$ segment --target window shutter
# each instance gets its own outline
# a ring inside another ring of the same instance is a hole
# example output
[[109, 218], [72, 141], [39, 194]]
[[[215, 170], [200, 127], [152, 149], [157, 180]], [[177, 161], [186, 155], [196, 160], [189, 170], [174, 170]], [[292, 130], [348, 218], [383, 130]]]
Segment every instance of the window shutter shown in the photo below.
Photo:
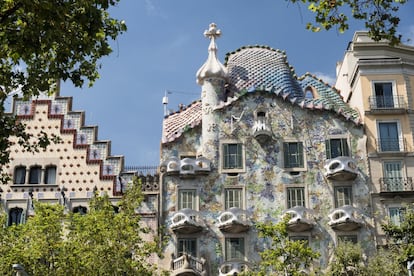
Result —
[[289, 148], [288, 143], [283, 143], [284, 159], [284, 167], [290, 167], [289, 160]]
[[228, 168], [229, 166], [228, 161], [229, 163], [229, 157], [228, 144], [224, 144], [223, 147], [223, 166], [224, 168]]
[[299, 165], [300, 167], [304, 167], [304, 159], [303, 144], [302, 142], [298, 142], [298, 157]]
[[347, 144], [347, 140], [348, 139], [344, 138], [342, 139], [341, 140], [342, 148], [342, 152], [343, 156], [350, 156], [349, 151], [348, 142]]
[[237, 166], [235, 167], [239, 168], [242, 168], [242, 146], [241, 144], [237, 144]]
[[326, 153], [326, 157], [327, 159], [331, 159], [331, 147], [330, 140], [325, 140]]

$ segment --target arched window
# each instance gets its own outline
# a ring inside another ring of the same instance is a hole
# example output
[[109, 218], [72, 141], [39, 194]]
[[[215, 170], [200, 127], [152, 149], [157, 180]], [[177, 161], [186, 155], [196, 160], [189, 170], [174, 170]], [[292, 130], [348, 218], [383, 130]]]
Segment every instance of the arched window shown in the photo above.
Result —
[[29, 184], [40, 184], [41, 182], [41, 167], [36, 165], [30, 168], [29, 177]]
[[16, 224], [14, 225], [20, 224], [25, 222], [25, 215], [22, 208], [16, 207], [9, 209], [8, 224], [10, 226], [14, 224]]
[[77, 206], [73, 208], [73, 213], [79, 213], [81, 215], [85, 215], [87, 212], [87, 207], [81, 206]]
[[26, 167], [24, 166], [16, 166], [14, 172], [14, 184], [25, 184], [26, 180]]
[[47, 184], [56, 184], [56, 166], [52, 165], [50, 165], [45, 168], [44, 183]]

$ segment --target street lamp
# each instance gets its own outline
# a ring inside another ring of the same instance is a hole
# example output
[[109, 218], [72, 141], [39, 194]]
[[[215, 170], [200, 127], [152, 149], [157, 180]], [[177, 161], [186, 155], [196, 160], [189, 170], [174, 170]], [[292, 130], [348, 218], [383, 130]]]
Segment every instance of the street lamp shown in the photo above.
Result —
[[28, 275], [24, 268], [21, 264], [13, 264], [12, 267], [15, 272], [16, 270], [16, 276], [28, 276]]

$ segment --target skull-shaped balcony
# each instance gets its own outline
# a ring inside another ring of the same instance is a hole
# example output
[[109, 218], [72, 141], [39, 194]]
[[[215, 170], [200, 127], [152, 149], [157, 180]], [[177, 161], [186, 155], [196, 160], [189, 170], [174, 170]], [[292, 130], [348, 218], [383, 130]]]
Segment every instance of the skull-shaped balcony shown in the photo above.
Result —
[[237, 275], [241, 273], [249, 270], [248, 263], [243, 261], [238, 261], [240, 262], [234, 261], [230, 261], [222, 264], [219, 269], [219, 276], [230, 276]]
[[345, 181], [354, 180], [358, 175], [358, 169], [355, 161], [353, 158], [346, 156], [341, 156], [328, 160], [326, 165], [325, 166], [325, 176], [329, 179], [341, 181]]
[[201, 220], [199, 216], [198, 212], [191, 209], [185, 208], [175, 213], [171, 218], [171, 228], [174, 232], [184, 234], [188, 234], [195, 233], [199, 232], [203, 230], [204, 224]]
[[248, 231], [250, 227], [250, 222], [248, 221], [246, 211], [243, 210], [239, 208], [233, 207], [221, 213], [219, 217], [218, 218], [218, 227], [221, 231], [231, 233], [239, 233]]
[[328, 223], [331, 228], [338, 231], [353, 231], [358, 229], [363, 226], [364, 222], [360, 217], [360, 211], [354, 207], [349, 205], [347, 205], [334, 209], [329, 215], [329, 221]]
[[169, 175], [178, 175], [181, 177], [192, 177], [196, 175], [203, 174], [208, 174], [211, 170], [211, 163], [208, 159], [203, 157], [193, 158], [185, 158], [181, 160], [176, 157], [172, 157], [167, 160], [161, 164], [161, 167], [164, 172]]
[[315, 219], [313, 211], [309, 209], [302, 206], [296, 206], [287, 210], [283, 213], [283, 216], [287, 215], [289, 216], [289, 220], [287, 226], [288, 230], [292, 232], [301, 232], [308, 231], [312, 230], [316, 223], [315, 224]]
[[259, 143], [263, 143], [271, 139], [272, 135], [272, 131], [271, 130], [270, 125], [267, 121], [266, 115], [265, 112], [257, 112], [257, 117], [254, 122], [253, 127], [253, 135], [255, 138]]
[[205, 260], [202, 258], [197, 258], [188, 254], [183, 254], [183, 255], [179, 257], [174, 259], [171, 264], [172, 275], [175, 276], [203, 276], [207, 275], [206, 268]]

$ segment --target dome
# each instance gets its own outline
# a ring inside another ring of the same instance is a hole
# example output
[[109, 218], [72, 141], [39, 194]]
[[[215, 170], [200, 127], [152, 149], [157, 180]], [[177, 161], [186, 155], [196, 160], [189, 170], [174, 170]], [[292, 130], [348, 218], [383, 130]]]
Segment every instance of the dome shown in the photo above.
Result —
[[280, 92], [279, 94], [287, 94], [289, 98], [304, 98], [304, 93], [292, 69], [287, 62], [285, 53], [279, 50], [275, 50], [268, 47], [256, 46], [251, 46], [247, 47], [244, 47], [234, 52], [227, 54], [226, 59], [226, 65], [228, 72], [229, 83], [238, 91], [245, 89], [249, 90], [253, 88], [262, 87], [268, 88], [271, 87]]

